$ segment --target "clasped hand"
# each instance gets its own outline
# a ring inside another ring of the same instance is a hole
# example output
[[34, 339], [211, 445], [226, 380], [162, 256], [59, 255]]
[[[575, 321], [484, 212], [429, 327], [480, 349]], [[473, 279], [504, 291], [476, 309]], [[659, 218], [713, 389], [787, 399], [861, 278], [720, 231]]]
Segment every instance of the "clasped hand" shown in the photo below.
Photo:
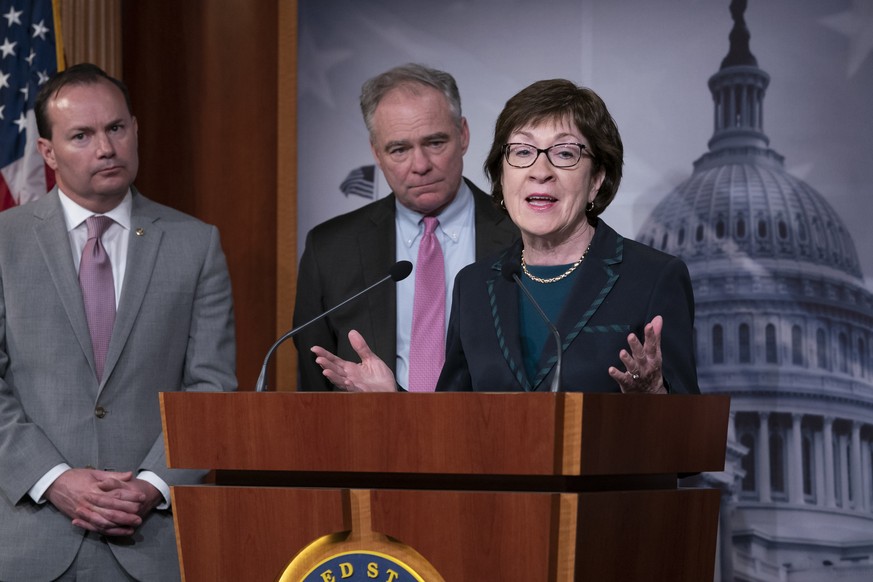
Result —
[[159, 504], [162, 498], [156, 488], [146, 481], [134, 478], [131, 472], [104, 471], [93, 469], [76, 468], [65, 471], [52, 484], [45, 493], [46, 499], [72, 520], [73, 525], [108, 536], [123, 536], [132, 535], [145, 516]]

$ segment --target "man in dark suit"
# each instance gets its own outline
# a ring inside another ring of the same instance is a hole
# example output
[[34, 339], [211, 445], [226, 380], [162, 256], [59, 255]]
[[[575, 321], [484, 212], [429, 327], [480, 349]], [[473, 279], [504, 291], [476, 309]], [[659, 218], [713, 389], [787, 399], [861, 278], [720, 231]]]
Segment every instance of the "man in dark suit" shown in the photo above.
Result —
[[172, 581], [180, 578], [168, 486], [200, 482], [203, 471], [167, 470], [157, 393], [171, 390], [216, 391], [235, 389], [235, 343], [230, 279], [216, 228], [145, 198], [131, 186], [138, 169], [137, 126], [124, 85], [87, 63], [69, 68], [45, 84], [35, 102], [40, 152], [55, 173], [58, 187], [37, 201], [0, 213], [0, 580]]
[[[461, 111], [460, 97], [455, 81], [448, 73], [409, 63], [368, 80], [362, 88], [361, 105], [374, 157], [392, 190], [392, 195], [317, 226], [308, 234], [298, 273], [294, 326], [301, 325], [385, 276], [397, 260], [409, 260], [416, 265], [426, 217], [435, 217], [440, 221], [435, 233], [443, 254], [445, 278], [445, 314], [449, 314], [453, 278], [462, 267], [508, 246], [519, 234], [510, 219], [493, 207], [490, 197], [462, 177], [463, 157], [469, 142], [469, 129]], [[358, 330], [378, 356], [394, 371], [399, 387], [409, 388], [415, 276], [395, 285], [383, 285], [360, 299], [305, 329], [294, 338], [299, 354], [300, 386], [302, 390], [332, 390], [309, 348], [318, 346], [351, 361], [357, 357], [347, 338], [349, 330]], [[440, 342], [433, 355], [441, 359], [443, 346]], [[432, 385], [410, 387], [421, 390], [434, 389]]]

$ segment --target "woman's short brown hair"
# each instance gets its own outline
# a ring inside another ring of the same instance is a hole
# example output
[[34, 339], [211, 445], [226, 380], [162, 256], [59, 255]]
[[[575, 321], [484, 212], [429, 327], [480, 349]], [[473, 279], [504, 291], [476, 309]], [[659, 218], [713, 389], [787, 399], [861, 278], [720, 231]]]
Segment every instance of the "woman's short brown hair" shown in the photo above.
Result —
[[525, 88], [508, 100], [495, 125], [494, 139], [484, 166], [492, 185], [492, 196], [496, 204], [503, 203], [502, 179], [504, 156], [504, 147], [512, 133], [525, 127], [553, 120], [565, 120], [572, 121], [589, 142], [594, 165], [594, 172], [604, 172], [604, 181], [595, 198], [593, 210], [585, 212], [590, 220], [602, 213], [614, 199], [622, 176], [623, 146], [618, 129], [604, 102], [595, 92], [564, 79], [538, 81]]

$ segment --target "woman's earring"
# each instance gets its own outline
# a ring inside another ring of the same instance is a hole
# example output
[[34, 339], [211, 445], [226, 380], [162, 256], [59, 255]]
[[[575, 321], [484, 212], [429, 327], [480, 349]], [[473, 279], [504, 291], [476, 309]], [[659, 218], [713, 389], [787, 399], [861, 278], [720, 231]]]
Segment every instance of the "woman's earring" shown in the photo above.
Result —
[[591, 203], [590, 201], [586, 208], [586, 212], [592, 212], [594, 209], [594, 202], [592, 201]]

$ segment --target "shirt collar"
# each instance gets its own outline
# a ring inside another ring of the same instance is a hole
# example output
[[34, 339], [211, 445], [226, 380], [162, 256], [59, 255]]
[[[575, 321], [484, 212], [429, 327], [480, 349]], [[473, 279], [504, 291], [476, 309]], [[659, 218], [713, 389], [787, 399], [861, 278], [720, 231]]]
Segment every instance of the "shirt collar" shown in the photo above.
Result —
[[[95, 215], [95, 213], [81, 206], [75, 202], [59, 189], [58, 190], [59, 196], [63, 211], [68, 232], [74, 230], [84, 222], [89, 217]], [[132, 193], [129, 188], [120, 204], [107, 213], [102, 214], [111, 218], [126, 230], [129, 230], [131, 222], [132, 197]]]
[[[439, 221], [439, 230], [443, 232], [447, 239], [457, 243], [459, 238], [457, 234], [463, 225], [468, 210], [473, 204], [473, 198], [472, 191], [462, 178], [459, 190], [452, 202], [438, 215]], [[412, 246], [417, 237], [423, 232], [423, 215], [404, 207], [399, 201], [395, 201], [397, 217], [397, 223], [400, 235], [400, 241], [408, 247]]]

